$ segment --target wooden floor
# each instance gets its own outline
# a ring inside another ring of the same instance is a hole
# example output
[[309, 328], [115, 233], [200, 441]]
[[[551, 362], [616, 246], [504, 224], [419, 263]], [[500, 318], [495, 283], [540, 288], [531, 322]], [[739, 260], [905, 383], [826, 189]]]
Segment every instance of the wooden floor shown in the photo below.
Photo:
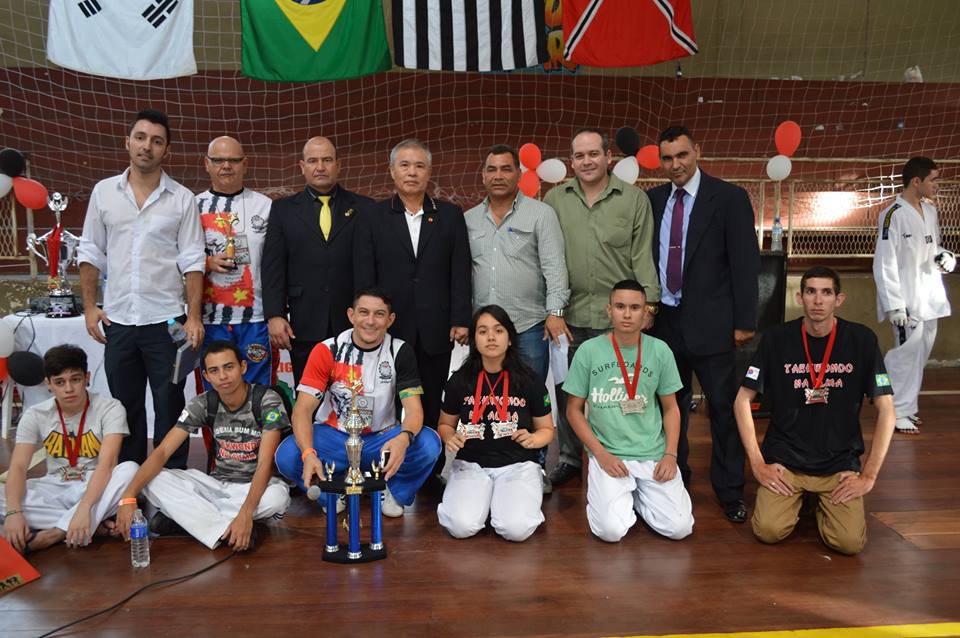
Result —
[[[524, 544], [510, 544], [487, 531], [470, 540], [453, 540], [438, 526], [435, 512], [439, 494], [423, 492], [401, 520], [386, 519], [384, 534], [390, 553], [388, 560], [354, 567], [322, 563], [323, 521], [308, 501], [298, 494], [284, 522], [265, 533], [255, 551], [241, 555], [188, 582], [147, 591], [112, 613], [68, 630], [65, 635], [104, 636], [515, 636], [585, 636], [750, 631], [956, 622], [960, 614], [960, 394], [941, 393], [920, 397], [924, 433], [918, 437], [896, 436], [875, 490], [868, 497], [868, 546], [860, 556], [848, 558], [826, 550], [809, 515], [791, 537], [779, 546], [763, 546], [753, 539], [749, 526], [726, 522], [706, 481], [710, 434], [702, 414], [692, 422], [694, 534], [680, 543], [659, 538], [640, 524], [619, 544], [607, 544], [591, 537], [585, 518], [585, 493], [577, 480], [544, 500], [545, 524]], [[43, 577], [0, 598], [0, 636], [33, 636], [114, 603], [146, 583], [195, 571], [228, 554], [228, 550], [209, 551], [190, 538], [163, 538], [154, 543], [150, 568], [132, 570], [126, 544], [103, 540], [80, 552], [58, 547], [29, 557]], [[930, 371], [924, 390], [960, 390], [960, 370]], [[866, 405], [864, 423], [872, 430], [873, 408]], [[748, 481], [747, 502], [752, 505], [756, 485]]]

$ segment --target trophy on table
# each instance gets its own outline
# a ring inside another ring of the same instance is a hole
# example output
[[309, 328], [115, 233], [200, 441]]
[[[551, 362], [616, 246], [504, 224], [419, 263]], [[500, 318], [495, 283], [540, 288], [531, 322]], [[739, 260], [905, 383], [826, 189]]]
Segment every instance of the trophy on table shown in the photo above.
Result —
[[77, 261], [77, 249], [81, 239], [64, 228], [61, 222], [61, 214], [67, 207], [69, 199], [56, 192], [48, 198], [48, 208], [55, 213], [56, 226], [38, 238], [33, 232], [27, 236], [27, 249], [41, 259], [49, 266], [48, 291], [49, 304], [46, 316], [54, 318], [76, 317], [79, 313], [75, 296], [67, 283], [66, 269]]
[[[382, 493], [386, 488], [386, 479], [380, 476], [384, 470], [384, 461], [371, 463], [371, 473], [365, 473], [360, 468], [363, 440], [360, 433], [372, 422], [370, 398], [358, 395], [358, 388], [362, 382], [351, 377], [351, 410], [343, 426], [349, 436], [345, 444], [348, 462], [347, 472], [342, 477], [334, 478], [335, 464], [324, 464], [327, 480], [319, 482], [319, 486], [325, 496], [326, 516], [326, 547], [322, 557], [324, 561], [339, 563], [369, 562], [386, 558], [387, 550], [382, 541]], [[346, 549], [340, 547], [337, 536], [337, 517], [336, 508], [339, 493], [347, 496], [348, 517], [344, 524], [348, 530], [348, 544]], [[371, 528], [370, 543], [360, 544], [360, 499], [363, 494], [371, 495]]]

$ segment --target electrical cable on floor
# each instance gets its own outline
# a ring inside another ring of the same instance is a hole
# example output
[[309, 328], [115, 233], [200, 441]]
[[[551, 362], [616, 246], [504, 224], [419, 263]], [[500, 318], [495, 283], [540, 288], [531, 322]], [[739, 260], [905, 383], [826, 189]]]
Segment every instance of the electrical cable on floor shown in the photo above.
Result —
[[192, 573], [177, 577], [160, 580], [152, 582], [138, 589], [117, 603], [109, 607], [88, 615], [79, 619], [58, 627], [43, 634], [38, 638], [46, 638], [68, 628], [114, 610], [126, 603], [142, 592], [152, 587], [165, 584], [172, 584], [186, 581], [208, 571], [230, 559], [236, 556], [236, 552], [231, 551], [228, 555], [205, 567]]

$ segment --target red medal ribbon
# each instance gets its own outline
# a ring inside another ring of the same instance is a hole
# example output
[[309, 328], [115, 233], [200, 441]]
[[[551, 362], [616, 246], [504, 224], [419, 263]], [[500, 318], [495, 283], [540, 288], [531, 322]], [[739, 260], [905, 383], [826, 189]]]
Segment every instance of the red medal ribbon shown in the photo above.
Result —
[[801, 322], [801, 330], [803, 343], [808, 364], [808, 370], [814, 390], [820, 388], [824, 379], [836, 337], [838, 321], [835, 319], [830, 333], [824, 354], [819, 373], [815, 375], [814, 366], [809, 350], [807, 334], [802, 321]]
[[88, 396], [79, 424], [77, 434], [72, 440], [72, 444], [59, 403], [56, 403], [61, 424], [64, 443], [63, 444], [69, 463], [71, 467], [76, 467], [79, 456], [87, 411], [90, 403]]
[[621, 351], [614, 337], [613, 333], [610, 333], [610, 339], [616, 354], [620, 369], [625, 383], [625, 387], [627, 394], [629, 400], [633, 400], [636, 394], [641, 366], [642, 350], [642, 334], [638, 339], [637, 347], [638, 351], [632, 383], [629, 377]]
[[[488, 404], [493, 403], [497, 409], [498, 418], [502, 422], [507, 420], [508, 401], [509, 397], [508, 392], [509, 376], [507, 371], [502, 370], [496, 380], [491, 384], [488, 376], [484, 369], [480, 371], [478, 377], [475, 395], [474, 407], [471, 416], [471, 424], [478, 424], [482, 415], [482, 411]], [[496, 400], [494, 394], [494, 388], [503, 379], [503, 394], [500, 405], [496, 405]], [[483, 389], [484, 381], [489, 388], [489, 394], [485, 395], [481, 402], [481, 396]]]

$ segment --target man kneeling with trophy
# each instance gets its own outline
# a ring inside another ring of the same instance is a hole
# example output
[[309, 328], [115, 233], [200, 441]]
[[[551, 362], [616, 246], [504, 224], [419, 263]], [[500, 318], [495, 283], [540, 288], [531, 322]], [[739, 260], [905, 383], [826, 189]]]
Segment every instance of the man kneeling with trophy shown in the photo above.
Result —
[[[403, 506], [412, 504], [416, 492], [426, 479], [441, 451], [441, 442], [435, 431], [423, 428], [423, 414], [420, 397], [423, 392], [412, 346], [386, 333], [396, 318], [390, 298], [380, 289], [369, 288], [358, 292], [346, 314], [353, 328], [314, 346], [297, 389], [298, 393], [292, 416], [293, 434], [282, 442], [276, 453], [276, 464], [282, 475], [307, 490], [313, 482], [326, 480], [324, 463], [336, 473], [348, 469], [346, 423], [352, 409], [360, 408], [369, 427], [362, 432], [361, 459], [350, 459], [350, 469], [355, 471], [383, 462], [387, 488], [383, 495], [382, 513], [390, 517], [403, 516]], [[402, 406], [404, 419], [398, 423], [397, 398]]]

